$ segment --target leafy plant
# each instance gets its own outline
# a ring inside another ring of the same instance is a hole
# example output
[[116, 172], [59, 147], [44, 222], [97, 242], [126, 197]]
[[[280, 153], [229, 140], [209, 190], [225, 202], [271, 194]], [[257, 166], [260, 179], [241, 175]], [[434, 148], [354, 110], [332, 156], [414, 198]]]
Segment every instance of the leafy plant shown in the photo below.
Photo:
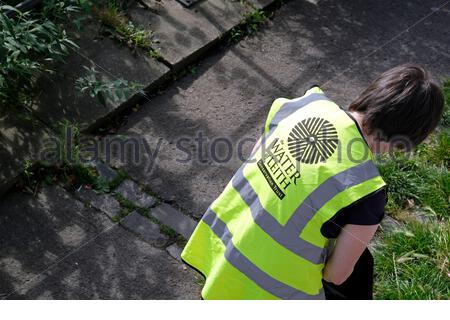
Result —
[[[13, 7], [8, 5], [0, 6], [0, 104], [6, 106], [20, 106], [30, 102], [30, 98], [27, 93], [32, 89], [33, 83], [37, 76], [44, 72], [52, 72], [48, 67], [48, 62], [58, 60], [62, 60], [68, 53], [71, 48], [77, 48], [76, 44], [69, 39], [65, 31], [60, 29], [54, 21], [49, 19], [56, 11], [44, 5], [43, 13], [38, 14], [29, 12], [22, 13]], [[66, 4], [58, 7], [59, 12], [68, 12], [76, 9], [74, 5], [67, 5], [70, 1], [62, 2]], [[7, 17], [5, 12], [9, 10], [15, 11], [16, 15], [14, 19]]]
[[33, 181], [34, 173], [32, 169], [33, 169], [33, 162], [29, 159], [25, 161], [24, 166], [24, 174], [27, 180], [27, 183], [31, 185], [32, 181]]
[[239, 25], [233, 28], [230, 32], [229, 41], [232, 42], [236, 42], [244, 37], [253, 33], [259, 30], [262, 25], [266, 23], [268, 18], [263, 10], [258, 10], [258, 9], [244, 14], [243, 19]]
[[125, 100], [133, 94], [137, 93], [146, 94], [143, 90], [144, 86], [141, 84], [134, 82], [130, 82], [121, 78], [111, 81], [101, 79], [100, 74], [95, 67], [91, 67], [83, 66], [87, 71], [87, 75], [76, 80], [76, 87], [82, 92], [88, 93], [92, 97], [97, 97], [102, 105], [107, 106], [107, 99], [115, 102], [119, 101], [120, 102]]
[[244, 15], [244, 23], [247, 27], [250, 33], [257, 31], [260, 27], [262, 25], [266, 22], [268, 18], [263, 10], [255, 10], [251, 12]]

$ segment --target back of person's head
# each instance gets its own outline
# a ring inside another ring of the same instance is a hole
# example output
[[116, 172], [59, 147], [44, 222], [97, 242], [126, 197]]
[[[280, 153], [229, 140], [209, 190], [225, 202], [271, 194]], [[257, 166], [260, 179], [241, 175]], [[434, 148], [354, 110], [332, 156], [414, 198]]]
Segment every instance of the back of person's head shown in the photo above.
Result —
[[424, 68], [415, 64], [406, 64], [390, 69], [382, 74], [366, 88], [356, 100], [350, 104], [349, 110], [363, 114], [363, 128], [369, 134], [376, 134], [383, 141], [391, 142], [399, 137], [409, 140], [409, 147], [417, 146], [436, 128], [442, 115], [444, 106], [444, 96], [439, 86]]

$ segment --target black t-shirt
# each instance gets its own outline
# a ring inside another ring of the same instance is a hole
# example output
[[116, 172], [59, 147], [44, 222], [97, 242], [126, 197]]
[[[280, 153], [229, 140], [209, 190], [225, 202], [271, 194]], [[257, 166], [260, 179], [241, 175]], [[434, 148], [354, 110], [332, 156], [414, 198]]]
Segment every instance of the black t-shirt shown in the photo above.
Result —
[[347, 207], [343, 208], [330, 219], [322, 225], [321, 230], [322, 235], [327, 238], [337, 238], [341, 230], [346, 224], [363, 225], [375, 225], [380, 223], [384, 216], [384, 208], [387, 198], [385, 188], [381, 188]]

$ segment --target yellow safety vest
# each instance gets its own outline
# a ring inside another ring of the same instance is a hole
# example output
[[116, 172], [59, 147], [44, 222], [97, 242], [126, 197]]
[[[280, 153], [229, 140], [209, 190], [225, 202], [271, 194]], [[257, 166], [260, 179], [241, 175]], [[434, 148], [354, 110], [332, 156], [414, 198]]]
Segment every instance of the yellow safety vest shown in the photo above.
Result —
[[385, 186], [373, 161], [373, 157], [357, 126], [347, 113], [327, 98], [319, 88], [315, 87], [307, 91], [303, 97], [294, 100], [278, 99], [274, 101], [267, 120], [261, 145], [239, 169], [220, 196], [212, 203], [202, 218], [182, 253], [182, 259], [205, 275], [206, 280], [202, 293], [203, 299], [323, 299], [322, 272], [326, 260], [328, 240], [320, 232], [321, 226], [341, 209]]

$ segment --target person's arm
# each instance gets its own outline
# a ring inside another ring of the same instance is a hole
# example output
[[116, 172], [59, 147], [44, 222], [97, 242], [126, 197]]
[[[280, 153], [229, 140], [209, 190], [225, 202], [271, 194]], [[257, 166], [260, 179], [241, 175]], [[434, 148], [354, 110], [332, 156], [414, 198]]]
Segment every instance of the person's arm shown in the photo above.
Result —
[[343, 228], [338, 237], [333, 251], [325, 266], [323, 274], [323, 279], [328, 282], [338, 285], [342, 284], [351, 274], [356, 263], [374, 235], [379, 225], [358, 225], [347, 224]]

